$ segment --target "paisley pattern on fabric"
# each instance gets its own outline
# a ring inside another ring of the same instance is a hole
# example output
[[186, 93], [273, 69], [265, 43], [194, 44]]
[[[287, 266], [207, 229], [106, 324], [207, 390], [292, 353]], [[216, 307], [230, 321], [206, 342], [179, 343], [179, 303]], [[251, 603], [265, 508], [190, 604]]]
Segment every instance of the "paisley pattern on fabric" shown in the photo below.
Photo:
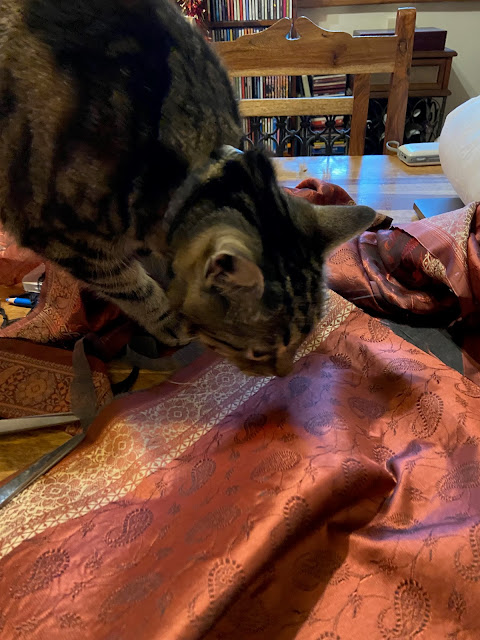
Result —
[[[336, 294], [331, 294], [326, 316], [299, 354], [293, 374], [283, 379], [249, 379], [216, 357], [206, 354], [162, 386], [113, 401], [97, 418], [84, 444], [2, 510], [0, 577], [0, 631], [7, 638], [68, 638], [72, 640], [126, 638], [164, 640], [275, 639], [282, 640], [436, 640], [441, 637], [474, 640], [480, 636], [480, 470], [478, 420], [480, 413], [480, 386], [404, 340]], [[416, 276], [406, 264], [396, 274], [411, 275], [410, 285], [434, 277], [423, 268], [427, 248], [400, 229], [379, 232], [378, 243], [394, 235], [400, 255], [419, 264]], [[421, 298], [411, 287], [409, 300], [424, 310], [452, 304], [466, 283], [462, 280], [443, 298]], [[467, 264], [474, 264], [475, 241], [460, 230], [459, 221], [445, 225], [467, 252]], [[57, 374], [58, 366], [44, 367], [32, 390], [39, 403], [49, 401], [42, 378]], [[348, 262], [348, 278], [364, 278], [365, 259]], [[368, 300], [376, 309], [389, 297], [373, 296]], [[464, 212], [464, 226], [470, 227], [469, 211]], [[24, 385], [34, 382], [26, 375]]]

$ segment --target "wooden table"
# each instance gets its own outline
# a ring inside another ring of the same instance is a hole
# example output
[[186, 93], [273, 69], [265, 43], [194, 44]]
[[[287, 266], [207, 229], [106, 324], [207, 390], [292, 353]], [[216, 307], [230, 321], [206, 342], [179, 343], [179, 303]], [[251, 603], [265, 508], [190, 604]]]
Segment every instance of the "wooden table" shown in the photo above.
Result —
[[358, 204], [364, 204], [389, 215], [397, 222], [405, 222], [417, 218], [412, 206], [416, 198], [441, 196], [445, 197], [456, 196], [455, 191], [443, 173], [440, 166], [408, 167], [395, 156], [365, 156], [359, 157], [337, 156], [319, 157], [277, 158], [274, 162], [280, 183], [285, 186], [295, 186], [306, 177], [322, 179], [342, 186]]
[[[413, 211], [413, 201], [419, 197], [438, 196], [451, 196], [456, 194], [439, 167], [423, 167], [412, 169], [400, 162], [396, 157], [384, 156], [346, 157], [282, 158], [274, 160], [277, 173], [282, 186], [295, 186], [304, 179], [308, 177], [320, 178], [341, 185], [358, 203], [365, 204], [390, 215], [398, 222], [411, 220], [415, 215]], [[7, 436], [0, 436], [0, 480], [26, 465], [30, 464], [43, 454], [61, 444], [69, 437], [62, 429], [49, 429], [23, 434]], [[138, 388], [160, 383], [163, 374], [156, 372], [144, 372], [138, 382]], [[112, 378], [121, 379], [130, 371], [119, 363], [120, 370], [116, 371], [111, 370]], [[6, 288], [0, 292], [5, 296], [17, 292], [14, 288]], [[15, 307], [12, 311], [24, 314], [25, 310]]]

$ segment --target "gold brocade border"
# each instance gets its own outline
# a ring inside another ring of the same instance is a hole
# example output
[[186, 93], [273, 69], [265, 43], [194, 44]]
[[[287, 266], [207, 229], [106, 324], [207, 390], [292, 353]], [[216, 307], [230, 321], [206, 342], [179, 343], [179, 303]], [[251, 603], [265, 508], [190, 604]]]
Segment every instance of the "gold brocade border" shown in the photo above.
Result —
[[[73, 453], [55, 468], [1, 510], [0, 558], [15, 549], [20, 543], [51, 527], [88, 513], [121, 498], [136, 488], [145, 477], [172, 462], [211, 429], [270, 382], [271, 378], [255, 378], [247, 377], [227, 362], [221, 361], [210, 366], [196, 379], [179, 387], [179, 391], [169, 397], [155, 401], [149, 400], [135, 409], [121, 414], [103, 429], [93, 444]], [[325, 316], [297, 355], [299, 359], [314, 351], [351, 313], [356, 307], [330, 291]]]
[[[0, 352], [0, 415], [12, 417], [20, 417], [70, 411], [70, 388], [73, 377], [73, 370], [71, 365], [62, 364], [49, 361], [43, 361], [24, 354]], [[97, 394], [99, 406], [103, 406], [111, 397], [110, 385], [104, 373], [97, 371], [92, 372], [93, 383]]]
[[434, 216], [425, 220], [424, 224], [441, 229], [449, 235], [455, 242], [452, 248], [459, 261], [463, 264], [464, 268], [467, 269], [467, 244], [470, 233], [471, 222], [476, 212], [478, 203], [473, 203], [457, 211], [438, 216]]
[[427, 252], [424, 257], [422, 264], [423, 269], [425, 273], [431, 277], [436, 279], [443, 283], [448, 284], [448, 279], [446, 267], [442, 263], [439, 259], [434, 257], [430, 252]]
[[79, 283], [70, 275], [57, 267], [53, 267], [50, 263], [46, 263], [45, 289], [48, 293], [42, 307], [42, 302], [39, 303], [39, 308], [34, 310], [26, 317], [0, 330], [0, 337], [19, 338], [30, 340], [37, 343], [42, 344], [57, 340], [61, 336], [65, 338], [71, 336], [66, 323], [82, 306]]

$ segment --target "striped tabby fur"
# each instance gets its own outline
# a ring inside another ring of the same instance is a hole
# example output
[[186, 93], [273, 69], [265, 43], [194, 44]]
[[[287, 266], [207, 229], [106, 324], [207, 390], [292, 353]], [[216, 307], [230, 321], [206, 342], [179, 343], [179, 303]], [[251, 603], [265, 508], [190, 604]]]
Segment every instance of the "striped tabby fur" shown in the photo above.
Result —
[[[168, 0], [0, 0], [0, 221], [21, 243], [64, 268], [101, 295], [111, 300], [165, 344], [179, 344], [196, 336], [251, 374], [285, 374], [290, 370], [296, 349], [320, 317], [323, 298], [323, 262], [326, 251], [367, 227], [375, 214], [366, 207], [319, 207], [288, 197], [278, 188], [270, 162], [256, 151], [228, 157], [220, 153], [224, 145], [239, 145], [239, 117], [229, 81], [213, 51]], [[158, 277], [151, 277], [153, 263]]]

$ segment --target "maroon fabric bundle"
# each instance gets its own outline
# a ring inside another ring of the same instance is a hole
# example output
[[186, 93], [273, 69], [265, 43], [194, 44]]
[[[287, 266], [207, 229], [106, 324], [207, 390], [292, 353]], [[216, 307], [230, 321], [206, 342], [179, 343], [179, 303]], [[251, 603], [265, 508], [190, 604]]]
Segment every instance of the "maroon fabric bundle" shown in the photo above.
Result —
[[371, 314], [413, 324], [418, 323], [447, 327], [455, 322], [455, 333], [462, 336], [465, 375], [476, 382], [480, 382], [480, 334], [479, 330], [480, 312], [480, 205], [473, 203], [462, 209], [431, 218], [403, 224], [388, 230], [365, 233], [342, 246], [330, 257], [328, 264], [328, 283], [331, 288]]

